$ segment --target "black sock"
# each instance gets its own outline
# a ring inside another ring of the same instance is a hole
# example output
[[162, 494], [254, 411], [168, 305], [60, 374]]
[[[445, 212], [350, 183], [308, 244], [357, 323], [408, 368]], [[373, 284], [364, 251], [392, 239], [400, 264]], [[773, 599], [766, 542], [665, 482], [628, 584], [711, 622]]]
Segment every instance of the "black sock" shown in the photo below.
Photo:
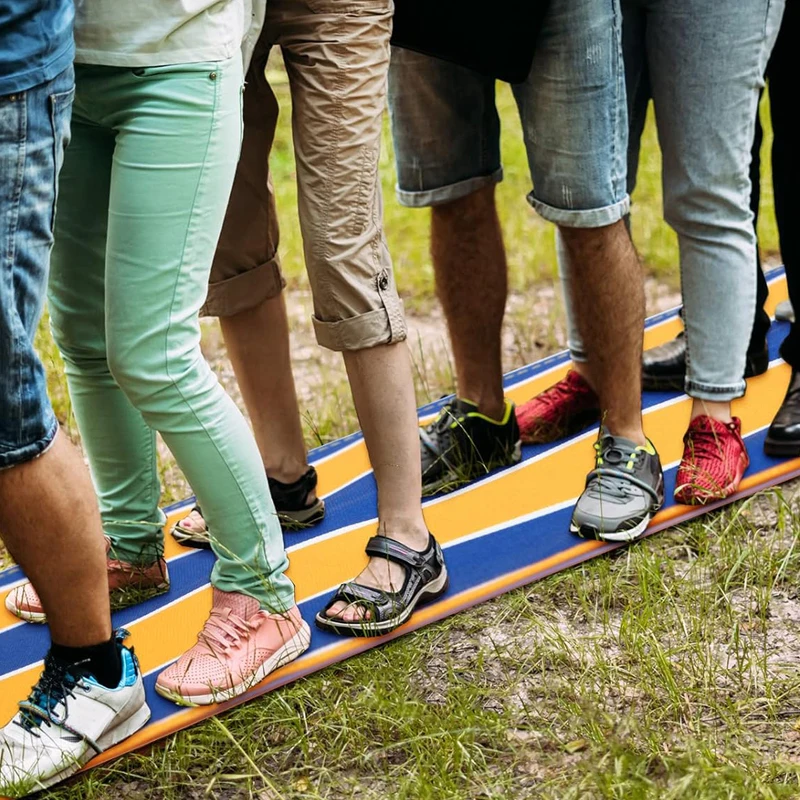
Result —
[[119, 645], [114, 634], [109, 641], [98, 644], [82, 647], [68, 647], [52, 642], [50, 654], [62, 664], [69, 665], [85, 662], [85, 669], [102, 685], [108, 688], [114, 688], [118, 686], [122, 677], [122, 664]]

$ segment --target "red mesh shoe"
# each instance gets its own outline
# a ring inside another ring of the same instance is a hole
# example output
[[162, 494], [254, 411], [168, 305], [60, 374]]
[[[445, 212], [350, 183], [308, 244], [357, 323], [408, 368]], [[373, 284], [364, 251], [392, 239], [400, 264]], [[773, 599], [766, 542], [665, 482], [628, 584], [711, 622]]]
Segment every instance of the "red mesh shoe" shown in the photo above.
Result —
[[746, 447], [741, 435], [741, 421], [734, 417], [730, 423], [724, 423], [702, 414], [692, 421], [684, 438], [684, 453], [677, 472], [675, 495], [675, 502], [692, 505], [701, 505], [728, 497], [736, 492], [750, 462]]
[[517, 419], [521, 435], [521, 441], [526, 444], [549, 443], [577, 432], [590, 425], [600, 421], [599, 399], [585, 379], [576, 370], [570, 370], [564, 378], [540, 394], [517, 408]]

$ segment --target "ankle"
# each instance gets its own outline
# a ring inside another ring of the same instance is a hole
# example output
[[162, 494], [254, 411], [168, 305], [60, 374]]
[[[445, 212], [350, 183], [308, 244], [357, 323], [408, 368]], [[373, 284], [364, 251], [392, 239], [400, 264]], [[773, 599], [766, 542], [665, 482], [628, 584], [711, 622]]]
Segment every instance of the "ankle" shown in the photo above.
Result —
[[573, 361], [571, 367], [574, 372], [576, 372], [595, 392], [589, 373], [589, 367], [587, 362]]
[[62, 645], [52, 642], [50, 653], [58, 661], [67, 666], [81, 664], [100, 683], [107, 688], [114, 688], [119, 685], [122, 675], [122, 664], [116, 636], [113, 632], [110, 639], [92, 645], [76, 647]]
[[695, 398], [693, 401], [690, 422], [701, 416], [706, 416], [725, 424], [732, 422], [731, 405], [729, 402], [714, 402]]
[[459, 388], [458, 397], [476, 404], [480, 413], [492, 420], [499, 421], [504, 417], [506, 406], [505, 397], [501, 386], [499, 390], [495, 389], [486, 389], [478, 388], [474, 391], [466, 389], [462, 392]]
[[605, 426], [611, 435], [627, 439], [639, 446], [643, 446], [647, 444], [647, 438], [645, 435], [641, 424], [625, 425], [606, 422]]
[[288, 484], [294, 483], [298, 480], [307, 472], [309, 467], [305, 454], [302, 459], [293, 456], [281, 458], [270, 462], [264, 461], [265, 470], [268, 477], [281, 483]]
[[422, 551], [426, 549], [429, 541], [429, 532], [424, 520], [420, 514], [418, 519], [398, 516], [386, 516], [379, 519], [378, 530], [378, 535], [384, 536], [400, 542], [415, 550]]

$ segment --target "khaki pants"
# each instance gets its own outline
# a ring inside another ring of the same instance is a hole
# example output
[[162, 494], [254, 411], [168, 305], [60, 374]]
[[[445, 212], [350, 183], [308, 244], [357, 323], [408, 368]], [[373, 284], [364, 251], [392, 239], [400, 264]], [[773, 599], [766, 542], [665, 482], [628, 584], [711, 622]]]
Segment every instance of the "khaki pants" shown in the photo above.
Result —
[[268, 163], [278, 115], [277, 101], [265, 77], [265, 66], [272, 45], [280, 45], [289, 78], [293, 109], [292, 122], [298, 185], [298, 205], [305, 259], [313, 296], [315, 333], [320, 344], [334, 350], [357, 350], [406, 339], [406, 327], [382, 227], [382, 203], [378, 169], [393, 7], [392, 0], [269, 0], [264, 28], [255, 50], [244, 94], [244, 136], [240, 161], [213, 267], [204, 314], [219, 316], [235, 315], [279, 294], [284, 285], [277, 253], [279, 233]]

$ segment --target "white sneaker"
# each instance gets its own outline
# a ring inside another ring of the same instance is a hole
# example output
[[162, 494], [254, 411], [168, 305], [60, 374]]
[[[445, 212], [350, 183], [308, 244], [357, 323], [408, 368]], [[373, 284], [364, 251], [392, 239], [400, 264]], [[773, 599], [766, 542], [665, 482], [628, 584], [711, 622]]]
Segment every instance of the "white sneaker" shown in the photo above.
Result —
[[22, 797], [45, 788], [72, 775], [93, 757], [130, 736], [146, 724], [151, 716], [138, 663], [133, 651], [120, 644], [128, 632], [119, 630], [117, 637], [120, 647], [123, 670], [120, 683], [114, 690], [103, 686], [78, 665], [67, 668], [48, 656], [40, 679], [28, 699], [20, 704], [20, 711], [0, 732], [0, 796]]

